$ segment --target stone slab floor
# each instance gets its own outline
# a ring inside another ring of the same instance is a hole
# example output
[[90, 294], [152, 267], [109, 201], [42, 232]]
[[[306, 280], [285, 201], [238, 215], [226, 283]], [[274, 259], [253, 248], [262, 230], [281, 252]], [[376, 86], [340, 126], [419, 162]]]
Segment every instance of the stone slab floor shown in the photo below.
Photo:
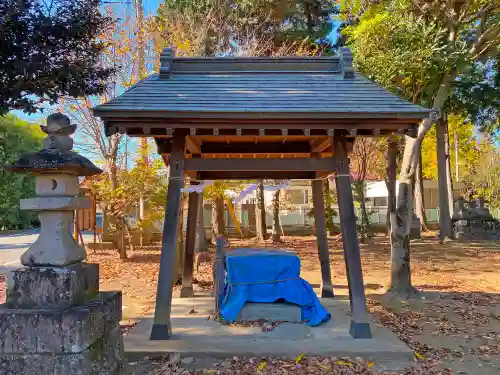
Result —
[[142, 318], [135, 327], [124, 336], [125, 351], [129, 360], [141, 359], [147, 356], [151, 358], [171, 353], [179, 353], [184, 356], [202, 359], [207, 358], [258, 357], [270, 356], [294, 358], [301, 353], [309, 355], [362, 358], [374, 361], [380, 369], [401, 369], [413, 363], [413, 351], [390, 330], [379, 325], [372, 324], [373, 339], [353, 339], [349, 334], [349, 302], [345, 299], [322, 300], [323, 305], [328, 309], [332, 316], [330, 321], [320, 326], [310, 328], [304, 324], [281, 323], [270, 332], [262, 332], [261, 327], [238, 325], [224, 325], [216, 321], [208, 319], [213, 310], [211, 297], [196, 297], [187, 299], [173, 298], [172, 317], [173, 337], [167, 341], [149, 341], [153, 317]]

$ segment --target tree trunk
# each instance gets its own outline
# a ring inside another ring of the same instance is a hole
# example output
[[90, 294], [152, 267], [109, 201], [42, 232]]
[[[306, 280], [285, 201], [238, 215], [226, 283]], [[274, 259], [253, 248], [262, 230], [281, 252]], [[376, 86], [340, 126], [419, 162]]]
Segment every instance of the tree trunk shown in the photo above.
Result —
[[387, 162], [387, 166], [386, 170], [387, 176], [385, 180], [388, 193], [387, 208], [387, 218], [386, 220], [387, 232], [390, 236], [391, 228], [390, 218], [392, 213], [395, 213], [396, 203], [396, 186], [397, 164], [398, 144], [394, 136], [388, 137], [387, 156], [386, 154]]
[[446, 179], [447, 191], [448, 205], [450, 221], [450, 234], [452, 239], [454, 236], [452, 228], [451, 218], [453, 215], [453, 185], [451, 169], [451, 159], [449, 131], [448, 118], [445, 114], [445, 141], [446, 163]]
[[225, 236], [225, 232], [224, 209], [224, 202], [222, 197], [219, 197], [212, 199], [212, 226], [213, 242], [219, 236]]
[[204, 211], [203, 196], [201, 193], [198, 201], [197, 224], [195, 242], [195, 253], [207, 252], [207, 248], [205, 231], [204, 222]]
[[256, 219], [256, 233], [258, 241], [263, 241], [267, 239], [266, 216], [264, 197], [263, 181], [261, 181], [258, 186], [256, 193], [256, 203], [255, 207]]
[[277, 190], [274, 195], [272, 203], [273, 211], [272, 235], [272, 241], [275, 242], [281, 242], [281, 237], [282, 233], [279, 213], [280, 211], [280, 202], [279, 204], [280, 196], [280, 190]]
[[429, 231], [427, 223], [425, 211], [424, 190], [423, 184], [422, 157], [420, 152], [415, 178], [414, 192], [415, 196], [415, 215], [420, 219], [421, 230], [426, 232]]
[[421, 140], [407, 136], [406, 137], [402, 166], [399, 179], [399, 185], [396, 209], [391, 214], [391, 272], [390, 283], [388, 292], [396, 295], [401, 298], [406, 299], [415, 294], [416, 290], [411, 283], [410, 254], [410, 232], [412, 220], [413, 192], [413, 181], [418, 161], [418, 155], [420, 151]]
[[125, 231], [125, 218], [116, 218], [116, 225], [115, 225], [117, 230], [116, 237], [116, 244], [117, 246], [120, 259], [128, 259]]
[[448, 181], [447, 164], [447, 152], [446, 147], [447, 143], [446, 138], [446, 127], [445, 120], [442, 118], [436, 122], [436, 137], [438, 177], [439, 207], [439, 217], [440, 239], [441, 243], [446, 238], [452, 238], [451, 218], [450, 214], [448, 186], [447, 179]]
[[455, 161], [455, 181], [458, 182], [460, 178], [459, 169], [459, 142], [458, 137], [457, 130], [455, 127], [454, 132], [454, 141]]
[[[422, 141], [435, 120], [431, 116], [423, 120], [418, 129], [416, 138], [406, 136], [405, 147], [399, 182], [397, 205], [395, 211], [391, 216], [391, 274], [390, 283], [388, 291], [389, 292], [400, 298], [407, 298], [413, 296], [416, 290], [411, 283], [410, 254], [410, 231], [412, 219], [412, 209], [413, 201], [412, 196], [413, 190], [412, 186], [421, 150]], [[449, 84], [454, 78], [457, 73], [451, 72], [443, 75], [440, 86], [434, 100], [433, 107], [438, 113], [442, 110], [443, 105], [448, 95]]]

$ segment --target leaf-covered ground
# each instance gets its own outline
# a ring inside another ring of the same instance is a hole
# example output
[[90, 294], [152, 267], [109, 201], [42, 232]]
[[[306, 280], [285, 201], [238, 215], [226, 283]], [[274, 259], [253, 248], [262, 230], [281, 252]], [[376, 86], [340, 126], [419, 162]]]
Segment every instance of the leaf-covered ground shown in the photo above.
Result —
[[[416, 367], [391, 374], [404, 375], [470, 374], [475, 375], [500, 374], [500, 271], [500, 244], [490, 243], [472, 245], [452, 242], [441, 245], [435, 240], [428, 238], [421, 242], [412, 244], [412, 282], [422, 293], [419, 299], [401, 302], [387, 299], [383, 293], [389, 274], [390, 250], [386, 238], [378, 237], [361, 246], [363, 268], [369, 308], [378, 323], [391, 329], [414, 350]], [[175, 358], [134, 362], [129, 366], [132, 374], [260, 374], [378, 374], [377, 365], [360, 359], [330, 358], [303, 358], [298, 360], [234, 358], [218, 363], [209, 363], [203, 369], [185, 370], [191, 367], [189, 358]], [[130, 260], [120, 261], [115, 251], [89, 251], [88, 261], [100, 263], [101, 273], [101, 290], [123, 290], [124, 331], [132, 327], [138, 318], [153, 313], [160, 249], [155, 246], [136, 250]], [[284, 237], [284, 242], [280, 244], [267, 243], [263, 245], [251, 240], [240, 241], [232, 240], [231, 247], [251, 246], [289, 248], [294, 250], [300, 255], [302, 263], [302, 276], [316, 287], [321, 283], [318, 263], [315, 237]], [[347, 295], [347, 285], [343, 254], [337, 239], [330, 239], [330, 256], [334, 287], [337, 295]], [[211, 287], [211, 266], [203, 263], [195, 276], [197, 288], [206, 289]], [[3, 290], [0, 281], [0, 295]]]

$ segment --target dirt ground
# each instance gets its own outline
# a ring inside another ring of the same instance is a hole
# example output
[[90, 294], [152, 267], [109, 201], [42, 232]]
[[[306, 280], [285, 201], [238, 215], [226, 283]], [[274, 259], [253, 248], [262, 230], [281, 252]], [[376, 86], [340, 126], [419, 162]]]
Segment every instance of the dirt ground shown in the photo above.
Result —
[[[415, 351], [416, 367], [396, 374], [468, 374], [475, 375], [500, 374], [500, 271], [500, 243], [471, 244], [450, 242], [441, 245], [434, 239], [429, 237], [412, 244], [412, 283], [422, 292], [419, 298], [401, 302], [388, 299], [383, 292], [388, 281], [390, 258], [390, 247], [386, 237], [377, 237], [361, 245], [363, 269], [369, 308], [379, 324], [390, 328]], [[120, 261], [115, 251], [88, 251], [88, 262], [99, 262], [101, 270], [101, 290], [123, 290], [123, 300], [124, 330], [130, 329], [140, 317], [152, 314], [154, 308], [160, 252], [159, 247], [137, 248], [129, 260]], [[131, 363], [131, 371], [136, 374], [204, 374], [208, 373], [229, 374], [379, 374], [372, 364], [361, 359], [299, 358], [295, 361], [284, 361], [270, 358], [264, 361], [253, 359], [237, 359], [225, 361], [216, 366], [191, 372], [180, 372], [178, 363], [148, 360], [141, 363]], [[301, 275], [315, 287], [320, 285], [320, 276], [315, 237], [283, 237], [283, 243], [275, 244], [268, 242], [260, 244], [252, 240], [231, 240], [230, 247], [268, 247], [292, 249], [301, 257], [302, 267]], [[330, 253], [334, 290], [337, 295], [347, 295], [347, 280], [341, 244], [338, 239], [330, 238]], [[206, 289], [211, 287], [211, 267], [208, 263], [201, 266], [199, 272], [195, 272], [196, 288]]]

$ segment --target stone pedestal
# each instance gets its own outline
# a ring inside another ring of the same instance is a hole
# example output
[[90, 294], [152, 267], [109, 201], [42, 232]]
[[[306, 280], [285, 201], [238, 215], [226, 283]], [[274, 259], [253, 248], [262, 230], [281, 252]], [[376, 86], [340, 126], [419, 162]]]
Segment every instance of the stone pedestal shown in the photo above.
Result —
[[52, 375], [108, 375], [123, 374], [123, 347], [119, 324], [121, 317], [121, 292], [98, 292], [98, 267], [94, 264], [79, 263], [68, 267], [29, 267], [16, 270], [8, 281], [6, 304], [0, 306], [0, 373], [7, 375], [37, 374]]

